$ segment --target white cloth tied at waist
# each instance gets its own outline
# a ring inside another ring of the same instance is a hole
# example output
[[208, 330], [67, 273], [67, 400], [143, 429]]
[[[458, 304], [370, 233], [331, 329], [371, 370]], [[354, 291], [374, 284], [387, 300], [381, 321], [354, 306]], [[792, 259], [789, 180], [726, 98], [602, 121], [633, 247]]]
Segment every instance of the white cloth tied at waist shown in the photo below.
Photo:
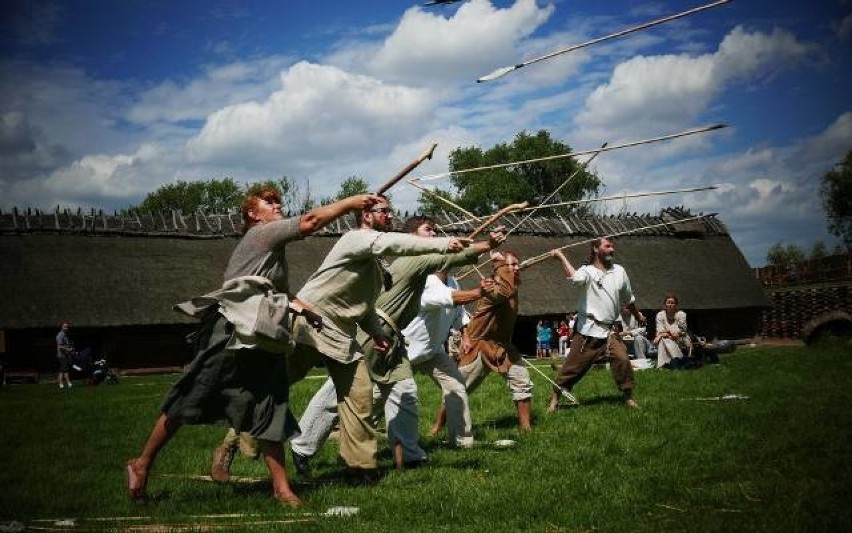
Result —
[[284, 353], [288, 348], [290, 342], [289, 299], [287, 295], [276, 291], [272, 282], [267, 278], [260, 276], [240, 276], [224, 282], [220, 289], [175, 305], [173, 309], [195, 318], [200, 318], [214, 306], [218, 306], [218, 312], [234, 326], [234, 333], [227, 345], [227, 349], [258, 349], [274, 353]]

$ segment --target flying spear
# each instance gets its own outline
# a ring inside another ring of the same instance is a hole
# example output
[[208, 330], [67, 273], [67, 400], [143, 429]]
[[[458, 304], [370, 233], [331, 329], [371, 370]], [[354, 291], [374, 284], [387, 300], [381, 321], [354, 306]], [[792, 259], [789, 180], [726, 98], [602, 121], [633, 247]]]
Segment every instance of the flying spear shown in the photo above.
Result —
[[596, 38], [564, 49], [555, 51], [539, 57], [531, 59], [515, 65], [500, 68], [488, 74], [477, 79], [477, 83], [491, 81], [523, 67], [532, 64], [604, 41], [622, 36], [654, 26], [674, 20], [730, 2], [732, 0], [717, 0], [719, 1], [704, 5], [682, 12], [651, 21], [635, 26], [601, 37]]
[[717, 124], [706, 126], [671, 134], [613, 145], [579, 152], [572, 152], [525, 160], [490, 165], [472, 168], [416, 177], [411, 179], [419, 181], [428, 181], [440, 179], [455, 175], [459, 175], [473, 172], [515, 166], [537, 162], [555, 160], [564, 158], [610, 151], [669, 140], [676, 138], [712, 131], [719, 129], [726, 128], [727, 124]]

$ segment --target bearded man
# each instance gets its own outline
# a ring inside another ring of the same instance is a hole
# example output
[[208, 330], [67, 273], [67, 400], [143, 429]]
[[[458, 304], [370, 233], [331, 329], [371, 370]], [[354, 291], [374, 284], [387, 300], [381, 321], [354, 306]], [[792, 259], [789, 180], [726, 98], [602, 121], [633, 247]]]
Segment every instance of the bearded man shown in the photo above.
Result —
[[625, 304], [640, 325], [645, 325], [645, 318], [637, 308], [629, 279], [624, 268], [614, 262], [614, 240], [609, 237], [600, 237], [592, 242], [588, 265], [575, 269], [560, 249], [551, 250], [551, 256], [560, 261], [569, 282], [584, 289], [577, 306], [577, 313], [569, 354], [558, 373], [547, 411], [553, 413], [558, 408], [559, 398], [564, 389], [572, 399], [571, 391], [598, 358], [605, 356], [611, 359], [611, 372], [618, 387], [622, 394], [623, 402], [628, 408], [639, 409], [638, 404], [633, 397], [634, 373], [626, 348], [613, 331], [613, 326], [619, 320], [621, 304]]

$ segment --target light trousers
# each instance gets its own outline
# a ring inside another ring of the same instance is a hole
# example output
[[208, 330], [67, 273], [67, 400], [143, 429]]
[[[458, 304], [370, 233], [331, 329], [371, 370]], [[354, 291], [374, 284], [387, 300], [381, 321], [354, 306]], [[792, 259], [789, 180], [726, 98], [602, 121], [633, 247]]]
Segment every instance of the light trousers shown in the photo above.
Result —
[[[513, 401], [519, 401], [528, 399], [532, 397], [533, 384], [530, 377], [528, 369], [522, 364], [512, 364], [506, 374], [500, 374], [505, 381], [512, 395]], [[490, 367], [484, 363], [481, 356], [479, 356], [467, 365], [459, 367], [459, 370], [465, 379], [466, 386], [468, 394], [472, 393], [492, 371]]]
[[[332, 397], [336, 404], [337, 415], [340, 416], [340, 456], [349, 467], [363, 469], [375, 469], [377, 465], [377, 443], [375, 430], [371, 424], [372, 394], [372, 384], [366, 364], [362, 359], [351, 363], [342, 363], [323, 355], [313, 347], [297, 344], [292, 354], [287, 361], [287, 375], [291, 384], [303, 379], [310, 369], [320, 363], [324, 363], [330, 376]], [[244, 433], [239, 435], [241, 449], [249, 449], [256, 448], [256, 444], [251, 443], [252, 436]], [[233, 433], [229, 433], [224, 440], [225, 445], [233, 438]], [[320, 403], [318, 409], [327, 406], [327, 398], [325, 403]], [[310, 427], [302, 428], [302, 432], [313, 431]]]
[[472, 424], [465, 378], [454, 360], [445, 351], [439, 351], [424, 359], [418, 359], [413, 365], [414, 371], [428, 375], [440, 388], [442, 392], [442, 402], [446, 411], [446, 426], [450, 442], [460, 446], [468, 446], [472, 444]]

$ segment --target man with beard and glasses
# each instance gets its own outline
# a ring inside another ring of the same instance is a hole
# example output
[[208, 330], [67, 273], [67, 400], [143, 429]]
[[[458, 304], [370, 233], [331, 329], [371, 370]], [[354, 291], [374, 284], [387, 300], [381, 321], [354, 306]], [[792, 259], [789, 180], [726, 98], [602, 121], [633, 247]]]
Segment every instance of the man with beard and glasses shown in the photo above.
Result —
[[613, 332], [613, 326], [619, 319], [621, 304], [625, 304], [640, 325], [645, 325], [645, 318], [635, 305], [635, 299], [627, 273], [620, 265], [614, 263], [614, 240], [609, 237], [601, 237], [591, 242], [591, 251], [588, 263], [576, 270], [560, 249], [551, 250], [551, 256], [561, 261], [567, 278], [573, 284], [584, 288], [577, 307], [577, 314], [569, 353], [556, 378], [557, 387], [554, 387], [547, 411], [553, 413], [558, 407], [560, 394], [565, 391], [570, 398], [570, 392], [598, 358], [606, 356], [612, 360], [611, 369], [615, 381], [623, 396], [623, 402], [628, 408], [639, 409], [638, 404], [633, 397], [634, 373], [626, 348]]

